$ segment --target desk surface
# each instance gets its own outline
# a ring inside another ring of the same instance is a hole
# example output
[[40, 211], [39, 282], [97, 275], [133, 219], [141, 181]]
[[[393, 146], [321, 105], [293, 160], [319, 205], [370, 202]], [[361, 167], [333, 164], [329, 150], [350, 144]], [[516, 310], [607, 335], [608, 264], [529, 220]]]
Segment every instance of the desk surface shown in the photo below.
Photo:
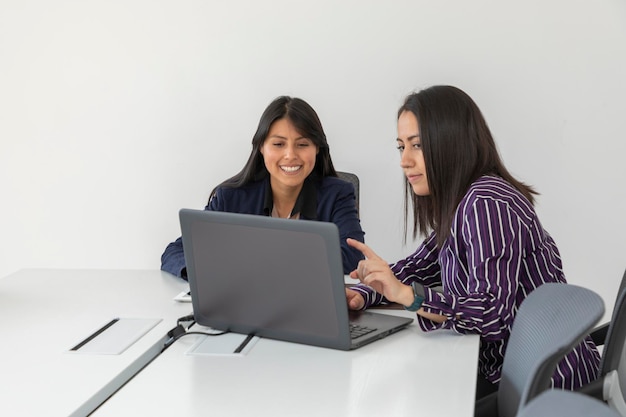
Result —
[[[407, 329], [354, 351], [348, 352], [265, 339], [260, 339], [245, 356], [203, 356], [186, 354], [202, 336], [189, 335], [181, 338], [97, 410], [93, 417], [120, 416], [131, 410], [137, 415], [166, 416], [178, 415], [191, 416], [217, 415], [222, 416], [348, 416], [363, 417], [432, 415], [461, 417], [473, 415], [479, 337], [458, 335], [447, 331], [423, 333], [415, 323]], [[385, 310], [389, 314], [407, 315], [412, 313], [395, 310]]]
[[[191, 305], [174, 302], [171, 298], [185, 287], [185, 283], [168, 274], [157, 271], [40, 270], [39, 270], [21, 270], [0, 280], [0, 359], [0, 416], [56, 416], [87, 415], [160, 351], [159, 347], [165, 335], [174, 325], [178, 317], [190, 313]], [[80, 354], [68, 350], [115, 317], [162, 319], [160, 323], [122, 353], [117, 355]]]
[[[471, 416], [473, 411], [478, 336], [460, 336], [447, 331], [423, 333], [415, 323], [407, 329], [354, 351], [347, 352], [265, 339], [261, 339], [243, 356], [188, 355], [187, 351], [203, 336], [184, 336], [159, 356], [167, 332], [176, 324], [176, 319], [191, 312], [191, 304], [174, 302], [172, 298], [186, 288], [185, 282], [161, 271], [69, 270], [34, 270], [21, 270], [0, 280], [0, 331], [3, 337], [0, 347], [0, 416], [84, 416], [93, 411], [93, 416], [149, 415], [153, 416], [194, 415], [348, 416], [362, 417], [383, 415], [404, 416], [419, 414], [456, 417]], [[68, 350], [115, 317], [161, 319], [157, 325], [119, 355], [79, 354]], [[384, 310], [389, 314], [411, 314], [401, 310]]]

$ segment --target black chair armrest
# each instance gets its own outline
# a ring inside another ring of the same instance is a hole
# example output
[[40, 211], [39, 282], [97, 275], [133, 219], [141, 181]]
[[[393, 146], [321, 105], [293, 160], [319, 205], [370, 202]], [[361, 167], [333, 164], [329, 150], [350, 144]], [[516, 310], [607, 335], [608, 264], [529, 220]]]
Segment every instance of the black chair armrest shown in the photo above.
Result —
[[475, 406], [474, 417], [498, 417], [498, 392], [494, 392], [483, 397], [476, 401]]
[[604, 401], [603, 394], [603, 390], [604, 378], [600, 377], [592, 382], [578, 389], [577, 391], [591, 397]]
[[605, 344], [606, 339], [609, 326], [609, 322], [599, 326], [592, 330], [590, 334], [591, 337], [596, 346], [601, 346]]

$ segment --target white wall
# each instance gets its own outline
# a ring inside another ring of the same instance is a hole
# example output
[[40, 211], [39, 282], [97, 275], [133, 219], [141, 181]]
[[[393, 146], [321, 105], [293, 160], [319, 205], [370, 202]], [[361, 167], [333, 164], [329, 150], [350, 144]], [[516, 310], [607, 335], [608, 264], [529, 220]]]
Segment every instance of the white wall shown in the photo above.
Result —
[[93, 1], [0, 0], [0, 277], [27, 267], [80, 268], [158, 268], [160, 255], [166, 244], [179, 235], [177, 212], [180, 207], [202, 208], [212, 187], [241, 168], [250, 150], [249, 144], [262, 110], [276, 96], [286, 94], [303, 97], [318, 111], [328, 135], [336, 168], [356, 172], [362, 179], [362, 221], [368, 243], [390, 262], [410, 252], [416, 244], [402, 245], [402, 177], [395, 148], [395, 112], [407, 92], [434, 84], [453, 84], [467, 91], [482, 108], [511, 170], [542, 193], [537, 206], [544, 224], [560, 245], [569, 281], [597, 289], [612, 309], [613, 296], [626, 265], [625, 121], [626, 103], [626, 3], [622, 0], [567, 0], [508, 2], [497, 0], [430, 0], [393, 1], [337, 0], [295, 1], [139, 0]]

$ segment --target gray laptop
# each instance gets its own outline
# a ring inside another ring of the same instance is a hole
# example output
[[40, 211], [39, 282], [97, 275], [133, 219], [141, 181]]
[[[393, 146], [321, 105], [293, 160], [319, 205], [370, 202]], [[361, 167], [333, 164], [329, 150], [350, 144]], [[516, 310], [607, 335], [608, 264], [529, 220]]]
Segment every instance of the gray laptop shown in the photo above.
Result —
[[354, 349], [407, 327], [414, 319], [377, 313], [349, 311], [346, 300], [339, 234], [335, 224], [327, 222], [279, 219], [263, 216], [188, 209], [182, 209], [179, 214], [189, 283], [195, 320], [198, 324], [216, 329], [305, 344], [344, 350]]

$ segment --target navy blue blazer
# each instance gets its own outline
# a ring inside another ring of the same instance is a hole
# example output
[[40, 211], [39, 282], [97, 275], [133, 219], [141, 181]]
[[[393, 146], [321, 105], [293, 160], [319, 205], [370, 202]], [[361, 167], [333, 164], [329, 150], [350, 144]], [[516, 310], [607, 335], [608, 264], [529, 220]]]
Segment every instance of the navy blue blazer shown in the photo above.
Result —
[[[315, 220], [335, 223], [339, 229], [344, 273], [347, 274], [356, 268], [359, 260], [363, 259], [361, 252], [347, 245], [346, 239], [351, 238], [364, 242], [364, 233], [361, 227], [356, 207], [356, 199], [353, 185], [336, 177], [325, 177], [321, 179], [311, 179], [311, 186], [315, 191], [316, 202], [314, 210], [307, 210], [306, 200], [300, 212], [300, 219]], [[271, 195], [268, 178], [237, 188], [220, 187], [204, 210], [208, 210], [261, 215], [271, 215], [271, 202], [268, 210], [267, 194]], [[186, 279], [186, 270], [182, 240], [180, 237], [167, 246], [161, 257], [161, 269]]]

